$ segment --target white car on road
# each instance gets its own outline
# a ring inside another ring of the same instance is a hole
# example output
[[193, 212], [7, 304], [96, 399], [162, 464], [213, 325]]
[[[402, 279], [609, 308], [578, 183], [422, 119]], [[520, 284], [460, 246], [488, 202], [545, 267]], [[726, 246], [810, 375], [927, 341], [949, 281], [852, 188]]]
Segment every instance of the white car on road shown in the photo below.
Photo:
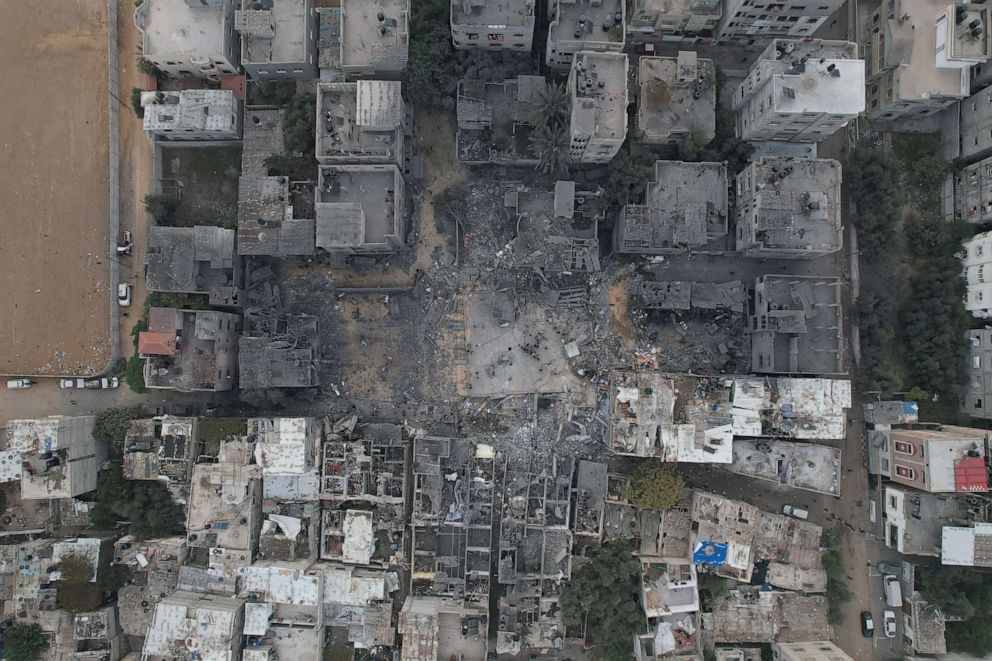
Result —
[[118, 302], [121, 307], [127, 307], [131, 305], [131, 285], [127, 283], [120, 283], [118, 287]]

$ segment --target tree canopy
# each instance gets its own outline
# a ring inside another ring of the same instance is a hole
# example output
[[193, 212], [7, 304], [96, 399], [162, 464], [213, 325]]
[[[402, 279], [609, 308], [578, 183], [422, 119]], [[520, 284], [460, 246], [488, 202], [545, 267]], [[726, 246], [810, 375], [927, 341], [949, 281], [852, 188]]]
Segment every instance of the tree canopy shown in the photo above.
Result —
[[624, 496], [639, 508], [661, 510], [668, 510], [677, 503], [685, 483], [675, 464], [662, 462], [658, 460], [649, 460], [639, 465], [632, 479], [625, 489]]
[[90, 514], [92, 524], [99, 529], [113, 528], [120, 521], [130, 521], [130, 533], [141, 539], [167, 536], [180, 532], [183, 526], [183, 511], [173, 500], [167, 488], [161, 482], [145, 480], [124, 480], [120, 467], [116, 466], [101, 472], [96, 494], [97, 502]]
[[50, 642], [48, 635], [36, 624], [14, 624], [4, 632], [2, 638], [5, 648], [3, 658], [12, 661], [34, 661], [39, 658], [44, 651], [48, 649]]
[[606, 544], [595, 551], [590, 562], [575, 572], [562, 590], [560, 604], [564, 624], [574, 626], [586, 621], [588, 625], [587, 637], [599, 650], [598, 656], [605, 661], [625, 661], [631, 658], [633, 638], [644, 626], [644, 615], [639, 602], [640, 564], [632, 554], [632, 548], [626, 541], [616, 540]]
[[97, 414], [93, 432], [93, 437], [122, 451], [126, 433], [132, 421], [143, 416], [143, 410], [139, 405], [129, 407], [119, 407], [107, 409]]
[[66, 610], [73, 613], [92, 611], [99, 607], [102, 602], [102, 590], [92, 581], [94, 568], [89, 558], [79, 554], [69, 553], [53, 567], [60, 572], [61, 577], [57, 582], [57, 592], [59, 604]]
[[946, 638], [949, 649], [982, 657], [992, 653], [992, 628], [988, 625], [992, 616], [992, 575], [960, 567], [940, 566], [936, 567], [925, 567], [920, 570], [918, 580], [921, 594], [928, 601], [942, 610], [945, 615], [956, 619], [946, 623]]
[[311, 94], [296, 94], [289, 102], [282, 119], [283, 141], [285, 149], [292, 154], [298, 153], [311, 154], [315, 151], [316, 127], [316, 97]]

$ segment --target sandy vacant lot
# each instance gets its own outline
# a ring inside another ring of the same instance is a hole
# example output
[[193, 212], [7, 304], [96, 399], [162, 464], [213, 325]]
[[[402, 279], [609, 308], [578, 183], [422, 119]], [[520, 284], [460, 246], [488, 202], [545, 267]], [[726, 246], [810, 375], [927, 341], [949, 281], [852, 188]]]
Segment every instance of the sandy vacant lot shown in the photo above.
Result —
[[108, 225], [109, 201], [108, 151], [107, 8], [105, 0], [61, 0], [56, 4], [15, 0], [0, 0], [0, 60], [5, 63], [0, 85], [3, 107], [0, 125], [0, 232], [0, 375], [91, 374], [103, 369], [110, 357], [110, 267]]

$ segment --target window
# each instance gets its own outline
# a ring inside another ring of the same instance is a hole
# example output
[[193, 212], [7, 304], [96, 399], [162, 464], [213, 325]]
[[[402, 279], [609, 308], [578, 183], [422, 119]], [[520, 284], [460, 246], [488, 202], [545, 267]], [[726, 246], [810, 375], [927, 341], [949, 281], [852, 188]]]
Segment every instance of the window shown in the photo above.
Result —
[[901, 466], [896, 466], [896, 474], [900, 477], [911, 480], [915, 479], [915, 472], [913, 469]]
[[479, 34], [477, 33], [468, 33], [466, 37], [470, 40], [478, 40], [479, 38]]
[[894, 444], [894, 448], [896, 452], [902, 454], [910, 456], [914, 454], [914, 448], [913, 444], [897, 441]]
[[502, 42], [504, 35], [500, 33], [488, 33], [488, 40], [491, 42]]

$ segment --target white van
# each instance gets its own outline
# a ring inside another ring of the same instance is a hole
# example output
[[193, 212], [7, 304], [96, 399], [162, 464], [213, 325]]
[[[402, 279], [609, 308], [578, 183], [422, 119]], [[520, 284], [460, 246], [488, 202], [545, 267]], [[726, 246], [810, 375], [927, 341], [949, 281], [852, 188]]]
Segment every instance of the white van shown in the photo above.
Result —
[[902, 604], [901, 588], [899, 580], [896, 576], [890, 575], [885, 575], [884, 580], [884, 592], [886, 604], [892, 608], [901, 608]]
[[795, 506], [789, 505], [785, 505], [782, 510], [783, 514], [799, 519], [803, 520], [807, 519], [809, 514], [807, 510]]

